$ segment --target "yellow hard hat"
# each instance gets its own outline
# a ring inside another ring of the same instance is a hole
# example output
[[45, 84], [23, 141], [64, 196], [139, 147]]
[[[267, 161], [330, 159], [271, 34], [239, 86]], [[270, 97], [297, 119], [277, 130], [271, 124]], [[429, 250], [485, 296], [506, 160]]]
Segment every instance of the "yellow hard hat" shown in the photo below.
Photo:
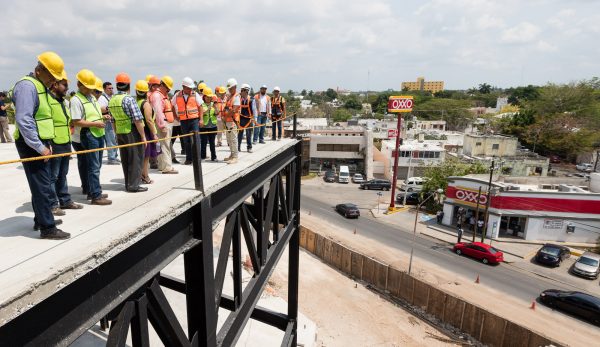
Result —
[[207, 89], [207, 87], [206, 83], [202, 82], [203, 83], [199, 83], [197, 87], [198, 91], [203, 91], [206, 87]]
[[63, 80], [68, 81], [68, 79], [67, 74], [65, 70], [64, 69], [61, 75], [61, 78], [58, 80]]
[[54, 52], [48, 51], [41, 54], [37, 57], [39, 62], [50, 72], [55, 79], [60, 80], [63, 76], [64, 67], [64, 63], [61, 57]]
[[76, 76], [77, 80], [87, 88], [90, 89], [94, 90], [96, 87], [96, 78], [94, 74], [91, 70], [87, 69], [83, 69], [78, 72]]
[[156, 77], [155, 76], [151, 74], [147, 74], [149, 75], [146, 75], [145, 80], [147, 82], [149, 82], [152, 77]]
[[103, 82], [100, 78], [96, 77], [95, 88], [95, 90], [102, 92], [103, 90]]
[[227, 91], [225, 87], [224, 86], [220, 86], [216, 88], [216, 92], [220, 94], [225, 94]]
[[216, 95], [214, 94], [212, 89], [209, 87], [205, 87], [203, 90], [203, 96], [205, 96], [212, 97]]
[[166, 75], [161, 78], [161, 82], [163, 82], [170, 90], [173, 89], [174, 82], [171, 76]]
[[135, 85], [135, 90], [141, 92], [148, 92], [149, 90], [148, 82], [143, 80], [138, 80]]

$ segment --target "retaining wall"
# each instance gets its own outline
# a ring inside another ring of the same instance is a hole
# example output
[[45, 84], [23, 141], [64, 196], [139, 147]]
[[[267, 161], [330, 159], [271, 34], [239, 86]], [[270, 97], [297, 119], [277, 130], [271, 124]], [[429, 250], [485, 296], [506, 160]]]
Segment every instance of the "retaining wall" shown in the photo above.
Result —
[[301, 246], [333, 267], [350, 276], [363, 281], [377, 288], [420, 308], [440, 320], [470, 335], [488, 346], [533, 347], [553, 345], [557, 347], [561, 345], [544, 336], [496, 315], [476, 305], [472, 304], [439, 289], [375, 259], [362, 254], [308, 229], [302, 226], [300, 240]]

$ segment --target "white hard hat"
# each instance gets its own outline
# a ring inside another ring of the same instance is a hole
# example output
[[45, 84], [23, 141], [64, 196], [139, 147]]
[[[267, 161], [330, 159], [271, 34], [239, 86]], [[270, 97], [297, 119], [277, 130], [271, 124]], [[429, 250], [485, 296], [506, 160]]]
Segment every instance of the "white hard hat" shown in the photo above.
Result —
[[261, 87], [261, 89], [264, 89], [262, 88], [267, 89], [267, 85], [265, 84], [264, 83]]
[[275, 86], [273, 89], [273, 91], [280, 91], [280, 87], [279, 86]]
[[187, 87], [194, 89], [196, 87], [194, 82], [192, 78], [188, 77], [184, 77], [182, 81], [182, 86]]
[[237, 86], [237, 80], [234, 78], [230, 78], [227, 82], [227, 88], [231, 88], [232, 87]]
[[247, 84], [242, 84], [241, 89], [242, 90], [246, 89], [249, 90], [250, 90], [250, 86]]

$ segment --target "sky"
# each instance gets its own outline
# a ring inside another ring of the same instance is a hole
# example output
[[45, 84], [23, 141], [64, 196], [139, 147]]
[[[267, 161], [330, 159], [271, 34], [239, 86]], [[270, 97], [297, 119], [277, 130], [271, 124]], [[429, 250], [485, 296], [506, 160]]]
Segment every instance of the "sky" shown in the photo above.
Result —
[[128, 72], [133, 80], [142, 79], [148, 74], [173, 76], [178, 86], [184, 76], [207, 81], [210, 86], [223, 85], [232, 77], [257, 89], [262, 84], [267, 84], [270, 90], [277, 85], [283, 90], [323, 90], [330, 88], [357, 90], [376, 90], [399, 89], [402, 81], [412, 81], [421, 75], [427, 80], [444, 80], [446, 89], [466, 89], [484, 83], [503, 88], [528, 84], [565, 83], [600, 76], [600, 1], [592, 0], [553, 1], [523, 0], [484, 1], [480, 0], [407, 0], [401, 1], [379, 0], [360, 1], [344, 0], [265, 1], [183, 0], [178, 1], [136, 0], [88, 1], [41, 1], [19, 0], [3, 6], [0, 30], [4, 33], [0, 53], [0, 89], [8, 89], [21, 77], [34, 69], [37, 54], [47, 50], [55, 51], [63, 58], [70, 81], [81, 68], [92, 69], [102, 80], [111, 81], [118, 72]]

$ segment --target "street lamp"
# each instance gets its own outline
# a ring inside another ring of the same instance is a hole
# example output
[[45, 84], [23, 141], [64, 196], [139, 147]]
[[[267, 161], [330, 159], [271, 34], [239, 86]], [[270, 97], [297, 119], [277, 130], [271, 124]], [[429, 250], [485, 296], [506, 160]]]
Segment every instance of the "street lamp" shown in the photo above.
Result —
[[[418, 220], [418, 216], [420, 208], [432, 197], [435, 195], [431, 194], [424, 200], [417, 205], [417, 208], [413, 230], [413, 238], [411, 244], [411, 249], [408, 274], [410, 275], [411, 273], [412, 266], [412, 262], [414, 250], [414, 245], [416, 238], [416, 229]], [[442, 189], [437, 189], [436, 192], [439, 196], [440, 195], [445, 191]]]

